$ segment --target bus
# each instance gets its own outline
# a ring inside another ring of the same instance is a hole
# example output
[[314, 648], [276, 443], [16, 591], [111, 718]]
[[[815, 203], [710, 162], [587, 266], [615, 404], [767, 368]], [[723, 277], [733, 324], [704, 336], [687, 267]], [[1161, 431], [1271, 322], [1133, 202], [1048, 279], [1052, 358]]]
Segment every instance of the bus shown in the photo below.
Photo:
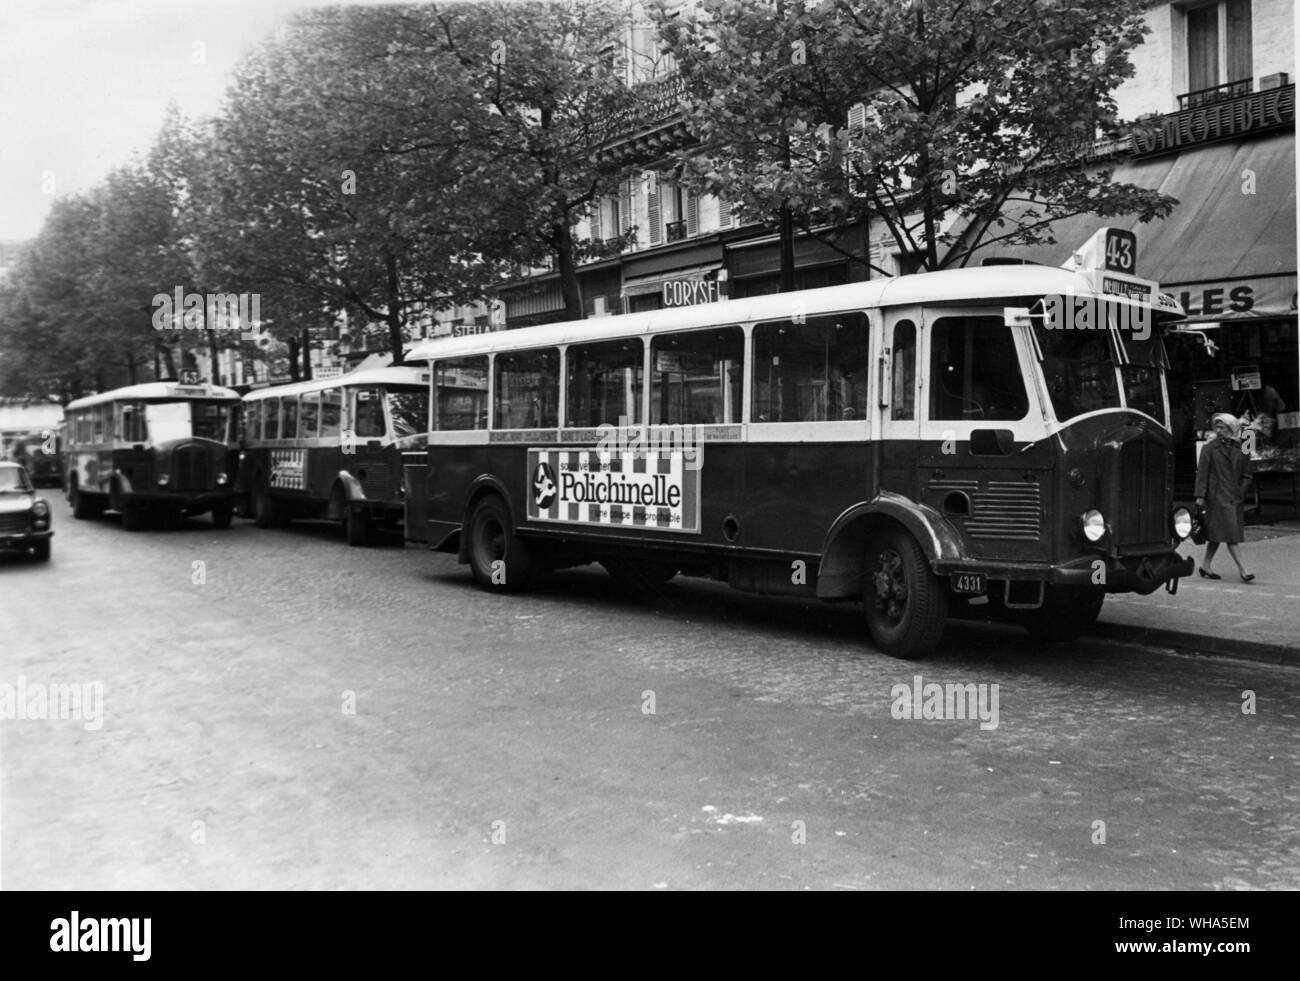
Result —
[[33, 486], [59, 486], [61, 482], [61, 455], [63, 423], [55, 427], [14, 434], [10, 437], [3, 458], [10, 459], [23, 465]]
[[[1191, 514], [1172, 500], [1173, 449], [1161, 332], [1183, 311], [1151, 281], [1138, 279], [1124, 231], [1104, 229], [1072, 257], [1071, 268], [1002, 263], [418, 344], [409, 357], [430, 363], [432, 417], [427, 450], [422, 537], [432, 549], [454, 552], [482, 586], [499, 591], [536, 587], [554, 570], [596, 561], [635, 589], [650, 589], [680, 573], [710, 576], [742, 591], [861, 603], [873, 643], [886, 654], [915, 659], [936, 649], [948, 617], [1014, 621], [1043, 641], [1072, 640], [1097, 618], [1106, 593], [1172, 591], [1193, 566], [1176, 549], [1191, 530]], [[442, 379], [470, 375], [485, 381], [477, 402], [441, 388]]]
[[321, 518], [342, 523], [348, 544], [359, 547], [371, 542], [375, 530], [400, 528], [404, 514], [403, 452], [422, 452], [427, 441], [429, 389], [427, 371], [412, 366], [363, 370], [336, 377], [289, 384], [251, 392], [244, 396], [244, 431], [240, 475], [241, 493], [248, 496], [255, 523], [261, 528], [282, 525], [294, 518]]
[[204, 383], [184, 384], [169, 381], [132, 385], [73, 401], [65, 409], [64, 487], [75, 518], [83, 520], [99, 517], [105, 509], [120, 512], [123, 528], [131, 532], [145, 527], [153, 517], [172, 518], [210, 513], [214, 527], [228, 528], [232, 519], [236, 460], [234, 438], [240, 396], [233, 390]]

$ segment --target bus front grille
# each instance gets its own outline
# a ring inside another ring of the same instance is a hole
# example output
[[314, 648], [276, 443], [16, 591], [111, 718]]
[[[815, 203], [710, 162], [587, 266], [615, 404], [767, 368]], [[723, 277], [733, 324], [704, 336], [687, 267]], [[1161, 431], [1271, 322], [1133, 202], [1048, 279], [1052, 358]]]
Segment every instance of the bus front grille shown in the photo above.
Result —
[[1118, 513], [1114, 524], [1117, 544], [1124, 545], [1168, 544], [1169, 534], [1166, 525], [1165, 501], [1172, 478], [1172, 464], [1166, 451], [1154, 440], [1139, 437], [1126, 441], [1120, 449], [1118, 470], [1120, 491]]
[[203, 491], [209, 489], [209, 453], [202, 447], [183, 447], [175, 451], [173, 461], [173, 469], [171, 489], [178, 491]]
[[390, 465], [381, 463], [371, 463], [366, 465], [362, 483], [362, 487], [368, 499], [384, 500], [393, 496], [395, 492], [392, 486], [392, 477]]
[[964, 524], [970, 538], [1035, 542], [1040, 541], [1042, 517], [1040, 486], [1036, 483], [1003, 481], [988, 481], [986, 488], [972, 494], [971, 514]]

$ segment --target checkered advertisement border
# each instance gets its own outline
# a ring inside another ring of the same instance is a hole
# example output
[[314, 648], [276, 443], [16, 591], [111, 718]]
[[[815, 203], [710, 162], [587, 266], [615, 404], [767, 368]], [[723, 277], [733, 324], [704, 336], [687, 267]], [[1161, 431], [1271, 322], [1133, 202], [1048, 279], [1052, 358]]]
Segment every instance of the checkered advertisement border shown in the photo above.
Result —
[[688, 466], [682, 450], [613, 452], [587, 449], [529, 449], [528, 458], [527, 514], [530, 520], [699, 534], [699, 485], [702, 469], [693, 463]]

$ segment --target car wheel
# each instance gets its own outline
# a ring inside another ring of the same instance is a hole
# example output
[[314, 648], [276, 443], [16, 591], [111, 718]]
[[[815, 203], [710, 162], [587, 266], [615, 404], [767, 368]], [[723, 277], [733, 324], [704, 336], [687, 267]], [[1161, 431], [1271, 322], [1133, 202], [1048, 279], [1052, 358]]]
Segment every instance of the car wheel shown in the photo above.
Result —
[[48, 562], [51, 556], [51, 543], [50, 539], [46, 538], [35, 543], [33, 547], [33, 557], [36, 562]]
[[873, 642], [883, 652], [899, 658], [918, 659], [929, 655], [938, 644], [947, 619], [948, 595], [946, 584], [931, 572], [924, 554], [915, 539], [901, 528], [891, 527], [872, 535], [867, 547], [862, 592], [867, 622]]

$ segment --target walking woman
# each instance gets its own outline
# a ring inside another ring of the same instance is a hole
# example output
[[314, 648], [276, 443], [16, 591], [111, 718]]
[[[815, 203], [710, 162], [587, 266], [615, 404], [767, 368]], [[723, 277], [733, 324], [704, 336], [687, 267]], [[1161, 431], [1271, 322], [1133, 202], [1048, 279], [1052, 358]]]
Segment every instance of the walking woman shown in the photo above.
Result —
[[1250, 582], [1255, 578], [1243, 565], [1238, 546], [1244, 537], [1244, 499], [1250, 480], [1250, 461], [1237, 440], [1240, 422], [1229, 413], [1216, 413], [1211, 420], [1215, 436], [1202, 449], [1198, 465], [1195, 493], [1197, 505], [1203, 509], [1207, 548], [1199, 573], [1202, 578], [1218, 580], [1222, 577], [1211, 569], [1213, 560], [1221, 543], [1226, 544], [1243, 582]]

